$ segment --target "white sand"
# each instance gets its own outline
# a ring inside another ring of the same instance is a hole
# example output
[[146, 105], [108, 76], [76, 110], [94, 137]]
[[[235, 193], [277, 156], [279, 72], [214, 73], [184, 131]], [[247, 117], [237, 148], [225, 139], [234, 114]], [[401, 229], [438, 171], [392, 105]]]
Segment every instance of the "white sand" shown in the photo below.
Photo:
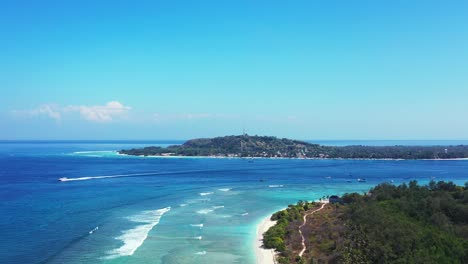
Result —
[[263, 246], [263, 233], [264, 233], [271, 227], [276, 224], [276, 221], [271, 221], [270, 218], [272, 216], [268, 216], [257, 226], [256, 237], [255, 243], [254, 243], [256, 259], [256, 263], [259, 264], [274, 264], [275, 262], [275, 253], [273, 249], [265, 249], [261, 246]]

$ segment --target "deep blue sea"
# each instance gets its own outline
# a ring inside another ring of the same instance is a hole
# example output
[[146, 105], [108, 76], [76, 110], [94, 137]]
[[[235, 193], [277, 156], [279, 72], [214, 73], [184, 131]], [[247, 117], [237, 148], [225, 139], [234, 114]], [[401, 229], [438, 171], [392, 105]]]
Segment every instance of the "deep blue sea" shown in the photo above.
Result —
[[[323, 196], [348, 192], [364, 192], [376, 184], [384, 182], [393, 182], [397, 184], [415, 179], [424, 183], [430, 180], [450, 180], [463, 185], [468, 179], [468, 161], [375, 161], [259, 159], [173, 158], [132, 157], [117, 155], [115, 151], [124, 148], [158, 145], [164, 146], [181, 142], [154, 141], [150, 142], [98, 141], [24, 141], [20, 142], [2, 141], [0, 145], [0, 263], [254, 263], [253, 247], [256, 225], [266, 216], [298, 200], [316, 200]], [[61, 182], [57, 180], [63, 177], [79, 180]], [[366, 178], [367, 182], [359, 183], [356, 178]]]

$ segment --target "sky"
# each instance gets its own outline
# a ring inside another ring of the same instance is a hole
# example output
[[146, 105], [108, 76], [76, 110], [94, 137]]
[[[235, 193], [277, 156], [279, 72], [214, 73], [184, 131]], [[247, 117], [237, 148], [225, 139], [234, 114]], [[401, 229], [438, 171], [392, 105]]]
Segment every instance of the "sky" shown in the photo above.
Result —
[[0, 7], [0, 139], [184, 139], [239, 134], [244, 130], [249, 134], [268, 135], [301, 139], [468, 139], [468, 1], [333, 1], [220, 1], [109, 1], [42, 1], [2, 0]]

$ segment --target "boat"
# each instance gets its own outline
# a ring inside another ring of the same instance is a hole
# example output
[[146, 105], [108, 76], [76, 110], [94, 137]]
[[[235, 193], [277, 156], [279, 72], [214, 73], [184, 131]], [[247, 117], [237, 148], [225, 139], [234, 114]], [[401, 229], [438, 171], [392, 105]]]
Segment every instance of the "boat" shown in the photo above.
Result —
[[360, 182], [366, 182], [366, 179], [364, 178], [358, 178], [357, 181]]
[[63, 182], [68, 180], [68, 178], [66, 177], [61, 177], [63, 178], [60, 178], [57, 180]]

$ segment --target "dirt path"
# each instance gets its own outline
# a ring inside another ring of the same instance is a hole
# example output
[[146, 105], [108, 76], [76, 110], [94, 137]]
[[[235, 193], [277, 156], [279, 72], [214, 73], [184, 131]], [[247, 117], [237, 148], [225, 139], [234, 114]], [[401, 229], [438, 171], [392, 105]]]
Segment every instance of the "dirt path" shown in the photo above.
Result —
[[301, 228], [306, 224], [306, 220], [307, 216], [308, 216], [323, 209], [324, 207], [327, 203], [322, 203], [322, 206], [320, 208], [313, 211], [309, 213], [304, 215], [303, 220], [304, 220], [303, 224], [299, 226], [299, 232], [301, 236], [302, 240], [302, 247], [303, 247], [300, 253], [299, 254], [300, 258], [306, 250], [305, 239], [302, 233]]

